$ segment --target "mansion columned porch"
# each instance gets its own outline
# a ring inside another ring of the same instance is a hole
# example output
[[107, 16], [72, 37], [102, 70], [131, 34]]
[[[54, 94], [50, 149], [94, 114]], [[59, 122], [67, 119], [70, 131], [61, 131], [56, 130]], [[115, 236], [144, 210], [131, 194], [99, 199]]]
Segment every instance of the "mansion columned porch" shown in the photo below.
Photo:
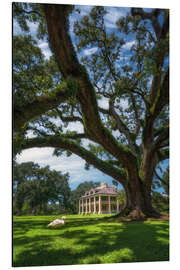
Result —
[[86, 192], [84, 196], [80, 197], [79, 202], [79, 214], [85, 214], [92, 213], [97, 214], [110, 213], [119, 213], [119, 203], [117, 197], [118, 193], [116, 189], [113, 187], [108, 187], [107, 183], [105, 182], [100, 184], [102, 185], [101, 186], [90, 190], [91, 191]]

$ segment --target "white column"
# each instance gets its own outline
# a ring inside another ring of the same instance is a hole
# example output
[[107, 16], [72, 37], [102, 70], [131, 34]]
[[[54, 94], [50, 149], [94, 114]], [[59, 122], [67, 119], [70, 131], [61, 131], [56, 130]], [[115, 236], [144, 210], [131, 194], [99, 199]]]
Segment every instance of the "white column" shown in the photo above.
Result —
[[101, 196], [99, 194], [99, 213], [98, 211], [99, 214], [102, 213], [101, 202]]
[[82, 214], [84, 214], [84, 199], [82, 199]]
[[110, 198], [112, 197], [108, 196], [109, 208], [109, 213], [111, 213], [111, 202]]
[[79, 199], [79, 215], [81, 212], [81, 199]]
[[91, 197], [89, 197], [89, 213], [91, 213]]
[[119, 213], [119, 201], [117, 199], [117, 213]]
[[96, 197], [94, 195], [94, 213], [96, 213]]
[[87, 197], [86, 200], [86, 209], [85, 213], [87, 214]]

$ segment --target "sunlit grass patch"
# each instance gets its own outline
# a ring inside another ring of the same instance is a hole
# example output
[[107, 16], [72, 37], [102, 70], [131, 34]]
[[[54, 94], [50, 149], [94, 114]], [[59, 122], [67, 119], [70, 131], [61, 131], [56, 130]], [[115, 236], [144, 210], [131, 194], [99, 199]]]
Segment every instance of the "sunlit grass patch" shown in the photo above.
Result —
[[13, 243], [13, 266], [34, 266], [57, 265], [85, 264], [116, 263], [126, 262], [155, 261], [167, 261], [169, 258], [169, 226], [168, 221], [125, 222], [119, 222], [114, 218], [107, 219], [90, 216], [69, 215], [67, 218], [67, 223], [57, 228], [51, 228], [47, 227], [48, 223], [58, 216], [15, 217], [13, 229], [14, 238]]

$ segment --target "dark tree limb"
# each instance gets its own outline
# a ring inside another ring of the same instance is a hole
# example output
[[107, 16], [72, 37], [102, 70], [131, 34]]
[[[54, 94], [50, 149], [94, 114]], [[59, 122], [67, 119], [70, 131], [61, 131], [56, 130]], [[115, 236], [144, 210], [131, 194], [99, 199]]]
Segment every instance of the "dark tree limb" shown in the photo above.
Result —
[[55, 109], [58, 115], [62, 121], [67, 123], [70, 122], [75, 122], [79, 121], [79, 122], [83, 123], [82, 118], [78, 117], [79, 116], [74, 116], [64, 117], [61, 111], [57, 108]]
[[122, 174], [121, 170], [113, 166], [107, 162], [103, 161], [96, 157], [96, 155], [69, 139], [68, 139], [63, 136], [56, 136], [52, 135], [54, 136], [48, 136], [45, 138], [33, 138], [23, 141], [23, 149], [26, 149], [36, 147], [51, 147], [58, 148], [71, 151], [73, 153], [84, 159], [87, 163], [92, 165], [96, 168], [100, 170], [104, 173], [112, 177], [122, 184], [123, 185], [127, 184], [125, 180], [126, 178], [125, 174]]
[[147, 19], [151, 21], [156, 34], [156, 38], [159, 39], [160, 37], [161, 29], [158, 19], [158, 15], [159, 15], [161, 10], [160, 9], [156, 9], [151, 12], [146, 12], [142, 10], [144, 9], [140, 8], [132, 8], [131, 10], [131, 14], [134, 16], [139, 15], [137, 16], [141, 16], [141, 18], [145, 20], [146, 19]]
[[164, 107], [166, 105], [169, 103], [169, 67], [168, 70], [167, 70], [162, 83], [158, 90], [156, 98], [154, 102], [152, 105], [150, 110], [152, 114], [152, 120], [155, 120], [158, 116], [161, 111]]
[[57, 88], [53, 90], [58, 90], [53, 92], [55, 92], [55, 94], [49, 95], [37, 96], [34, 101], [25, 105], [21, 107], [14, 106], [13, 110], [14, 118], [14, 128], [16, 131], [22, 127], [29, 121], [38, 116], [39, 116], [47, 111], [55, 108], [63, 102], [67, 100], [72, 94], [71, 90], [67, 88], [66, 90]]
[[60, 68], [62, 73], [65, 78], [71, 76], [77, 80], [78, 88], [77, 99], [81, 105], [83, 122], [84, 124], [85, 132], [101, 145], [111, 154], [117, 159], [128, 169], [129, 173], [134, 180], [134, 175], [138, 176], [137, 167], [137, 161], [135, 155], [127, 148], [118, 143], [112, 135], [107, 128], [105, 128], [101, 120], [99, 115], [95, 91], [91, 83], [87, 72], [83, 66], [79, 64], [77, 57], [68, 33], [68, 14], [70, 7], [65, 5], [53, 5], [45, 4], [44, 7], [48, 30], [50, 44]]
[[137, 152], [137, 148], [135, 142], [135, 138], [133, 137], [133, 133], [132, 135], [127, 127], [120, 118], [118, 114], [116, 112], [114, 108], [114, 104], [113, 101], [110, 100], [109, 105], [109, 110], [110, 114], [115, 120], [118, 128], [120, 132], [124, 134], [126, 137], [129, 143], [129, 145], [133, 153], [134, 151], [135, 155]]
[[154, 143], [154, 145], [155, 149], [159, 149], [162, 145], [162, 144], [168, 140], [169, 138], [169, 127], [164, 127], [161, 129], [162, 130], [158, 132], [159, 135], [158, 136]]
[[158, 163], [169, 158], [169, 148], [165, 148], [167, 149], [158, 150], [157, 153], [158, 159], [157, 163]]

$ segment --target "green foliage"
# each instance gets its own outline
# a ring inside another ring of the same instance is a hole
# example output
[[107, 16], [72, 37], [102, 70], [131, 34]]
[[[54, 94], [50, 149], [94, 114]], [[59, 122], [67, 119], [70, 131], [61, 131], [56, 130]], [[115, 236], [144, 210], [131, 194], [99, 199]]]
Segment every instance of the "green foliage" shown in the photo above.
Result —
[[161, 183], [166, 195], [169, 196], [169, 167], [167, 167], [167, 168], [163, 175]]
[[43, 54], [41, 50], [38, 46], [37, 41], [29, 35], [25, 36], [19, 35], [13, 37], [13, 85], [14, 105], [21, 108], [29, 103], [32, 103], [36, 97], [48, 92], [52, 88], [56, 87], [57, 83], [60, 78], [60, 74], [56, 64], [52, 56], [49, 60], [45, 60]]
[[30, 23], [36, 24], [37, 25], [38, 23], [37, 32], [37, 38], [41, 39], [45, 39], [45, 38], [47, 35], [47, 29], [44, 14], [43, 10], [40, 4], [28, 3], [20, 3], [14, 2], [13, 5], [13, 18], [16, 20], [20, 27], [23, 32], [28, 33], [30, 32]]
[[165, 212], [168, 213], [169, 211], [169, 197], [167, 195], [159, 193], [160, 192], [153, 192], [152, 197], [152, 203], [155, 208], [159, 211], [161, 212]]
[[117, 198], [119, 202], [120, 211], [121, 211], [125, 208], [127, 200], [125, 191], [124, 190], [120, 190], [118, 194], [118, 197]]
[[13, 185], [14, 211], [17, 211], [17, 214], [21, 214], [22, 209], [26, 204], [26, 214], [28, 208], [31, 214], [36, 214], [38, 210], [46, 213], [49, 204], [58, 203], [59, 207], [65, 211], [69, 209], [70, 205], [70, 197], [71, 193], [68, 180], [69, 180], [69, 175], [64, 173], [64, 175], [60, 172], [54, 170], [50, 170], [49, 166], [42, 168], [39, 165], [32, 162], [18, 164], [14, 162], [13, 178]]
[[154, 182], [154, 191], [157, 188], [161, 188], [162, 190], [162, 187], [164, 191], [164, 195], [168, 197], [169, 199], [169, 165], [164, 172], [164, 174], [161, 167], [159, 165], [158, 169], [159, 169], [161, 173], [163, 173], [162, 177], [161, 178], [157, 172], [156, 171], [156, 176]]

